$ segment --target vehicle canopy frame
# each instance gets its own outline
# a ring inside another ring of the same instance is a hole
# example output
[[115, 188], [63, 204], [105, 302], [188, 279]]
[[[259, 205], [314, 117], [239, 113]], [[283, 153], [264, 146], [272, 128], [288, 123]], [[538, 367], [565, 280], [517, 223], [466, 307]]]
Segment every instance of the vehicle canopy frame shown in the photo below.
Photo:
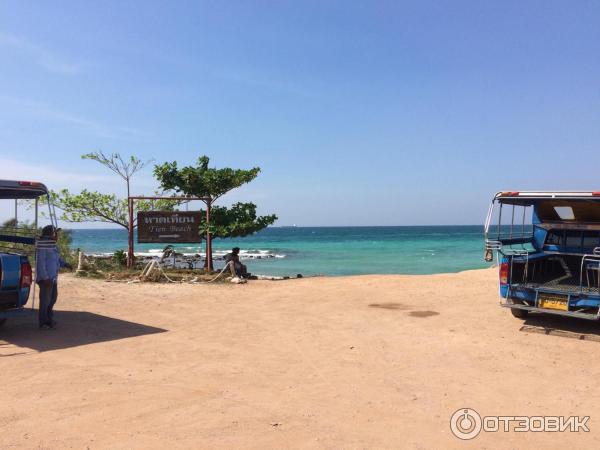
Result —
[[[534, 311], [596, 320], [600, 320], [600, 191], [500, 191], [492, 198], [484, 226], [484, 260], [493, 263], [495, 254], [500, 271], [501, 306], [511, 308], [513, 315], [523, 318], [529, 311]], [[562, 272], [555, 278], [542, 278], [541, 270], [548, 264], [557, 266]], [[502, 223], [508, 216], [508, 225]]]
[[[48, 216], [52, 225], [57, 228], [57, 223], [55, 211], [50, 194], [46, 186], [40, 182], [28, 181], [0, 180], [0, 200], [14, 200], [14, 220], [6, 225], [0, 226], [0, 268], [1, 272], [0, 281], [0, 300], [3, 300], [0, 312], [0, 324], [8, 317], [19, 315], [25, 312], [25, 306], [32, 290], [35, 299], [35, 285], [30, 258], [35, 261], [35, 249], [39, 234], [38, 222], [40, 198], [44, 197], [48, 208]], [[20, 203], [31, 199], [34, 203], [33, 226], [21, 226], [18, 213]], [[28, 273], [24, 275], [24, 267], [27, 268]], [[25, 284], [24, 277], [26, 276], [29, 281]], [[34, 304], [30, 307], [33, 311]]]

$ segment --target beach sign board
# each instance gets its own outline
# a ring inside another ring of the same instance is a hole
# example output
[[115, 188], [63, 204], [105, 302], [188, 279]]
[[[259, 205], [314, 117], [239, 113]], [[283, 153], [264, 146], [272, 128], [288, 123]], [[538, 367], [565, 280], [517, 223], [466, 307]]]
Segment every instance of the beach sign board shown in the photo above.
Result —
[[188, 212], [174, 211], [149, 211], [147, 212], [138, 212], [137, 216], [138, 232], [138, 243], [197, 243], [201, 241], [200, 231], [201, 211]]

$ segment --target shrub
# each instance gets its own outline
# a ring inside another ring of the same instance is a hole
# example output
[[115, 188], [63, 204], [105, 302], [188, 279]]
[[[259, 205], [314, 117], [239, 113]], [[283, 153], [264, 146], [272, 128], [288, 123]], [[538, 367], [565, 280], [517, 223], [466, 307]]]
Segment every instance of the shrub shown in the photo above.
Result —
[[113, 260], [118, 267], [125, 267], [127, 264], [127, 256], [126, 252], [122, 250], [117, 250], [113, 255]]

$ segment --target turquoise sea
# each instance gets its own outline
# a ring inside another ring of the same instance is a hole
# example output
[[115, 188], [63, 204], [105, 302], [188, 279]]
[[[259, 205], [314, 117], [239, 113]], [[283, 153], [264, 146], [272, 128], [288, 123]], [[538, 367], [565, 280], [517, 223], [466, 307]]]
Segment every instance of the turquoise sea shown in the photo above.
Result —
[[[452, 272], [487, 267], [483, 260], [483, 226], [383, 226], [379, 227], [271, 227], [255, 235], [240, 239], [216, 239], [214, 245], [217, 257], [236, 245], [242, 249], [242, 256], [251, 273], [269, 275], [314, 275], [318, 274], [333, 275], [368, 274], [427, 274]], [[123, 229], [75, 229], [73, 233], [73, 248], [79, 248], [88, 253], [110, 253], [127, 248], [127, 232]], [[158, 252], [165, 246], [158, 244], [136, 244], [135, 253]], [[176, 246], [181, 253], [193, 254], [203, 252], [205, 246], [182, 244]], [[216, 260], [216, 268], [221, 263]]]

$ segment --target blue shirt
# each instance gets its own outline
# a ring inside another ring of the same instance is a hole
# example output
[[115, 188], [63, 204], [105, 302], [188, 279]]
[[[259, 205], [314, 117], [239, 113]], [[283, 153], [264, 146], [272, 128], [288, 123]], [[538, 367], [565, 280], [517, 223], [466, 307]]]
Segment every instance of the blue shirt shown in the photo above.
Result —
[[60, 256], [56, 244], [56, 242], [48, 239], [40, 239], [36, 244], [36, 281], [50, 280], [55, 281], [57, 280], [60, 267], [65, 267], [65, 262]]

